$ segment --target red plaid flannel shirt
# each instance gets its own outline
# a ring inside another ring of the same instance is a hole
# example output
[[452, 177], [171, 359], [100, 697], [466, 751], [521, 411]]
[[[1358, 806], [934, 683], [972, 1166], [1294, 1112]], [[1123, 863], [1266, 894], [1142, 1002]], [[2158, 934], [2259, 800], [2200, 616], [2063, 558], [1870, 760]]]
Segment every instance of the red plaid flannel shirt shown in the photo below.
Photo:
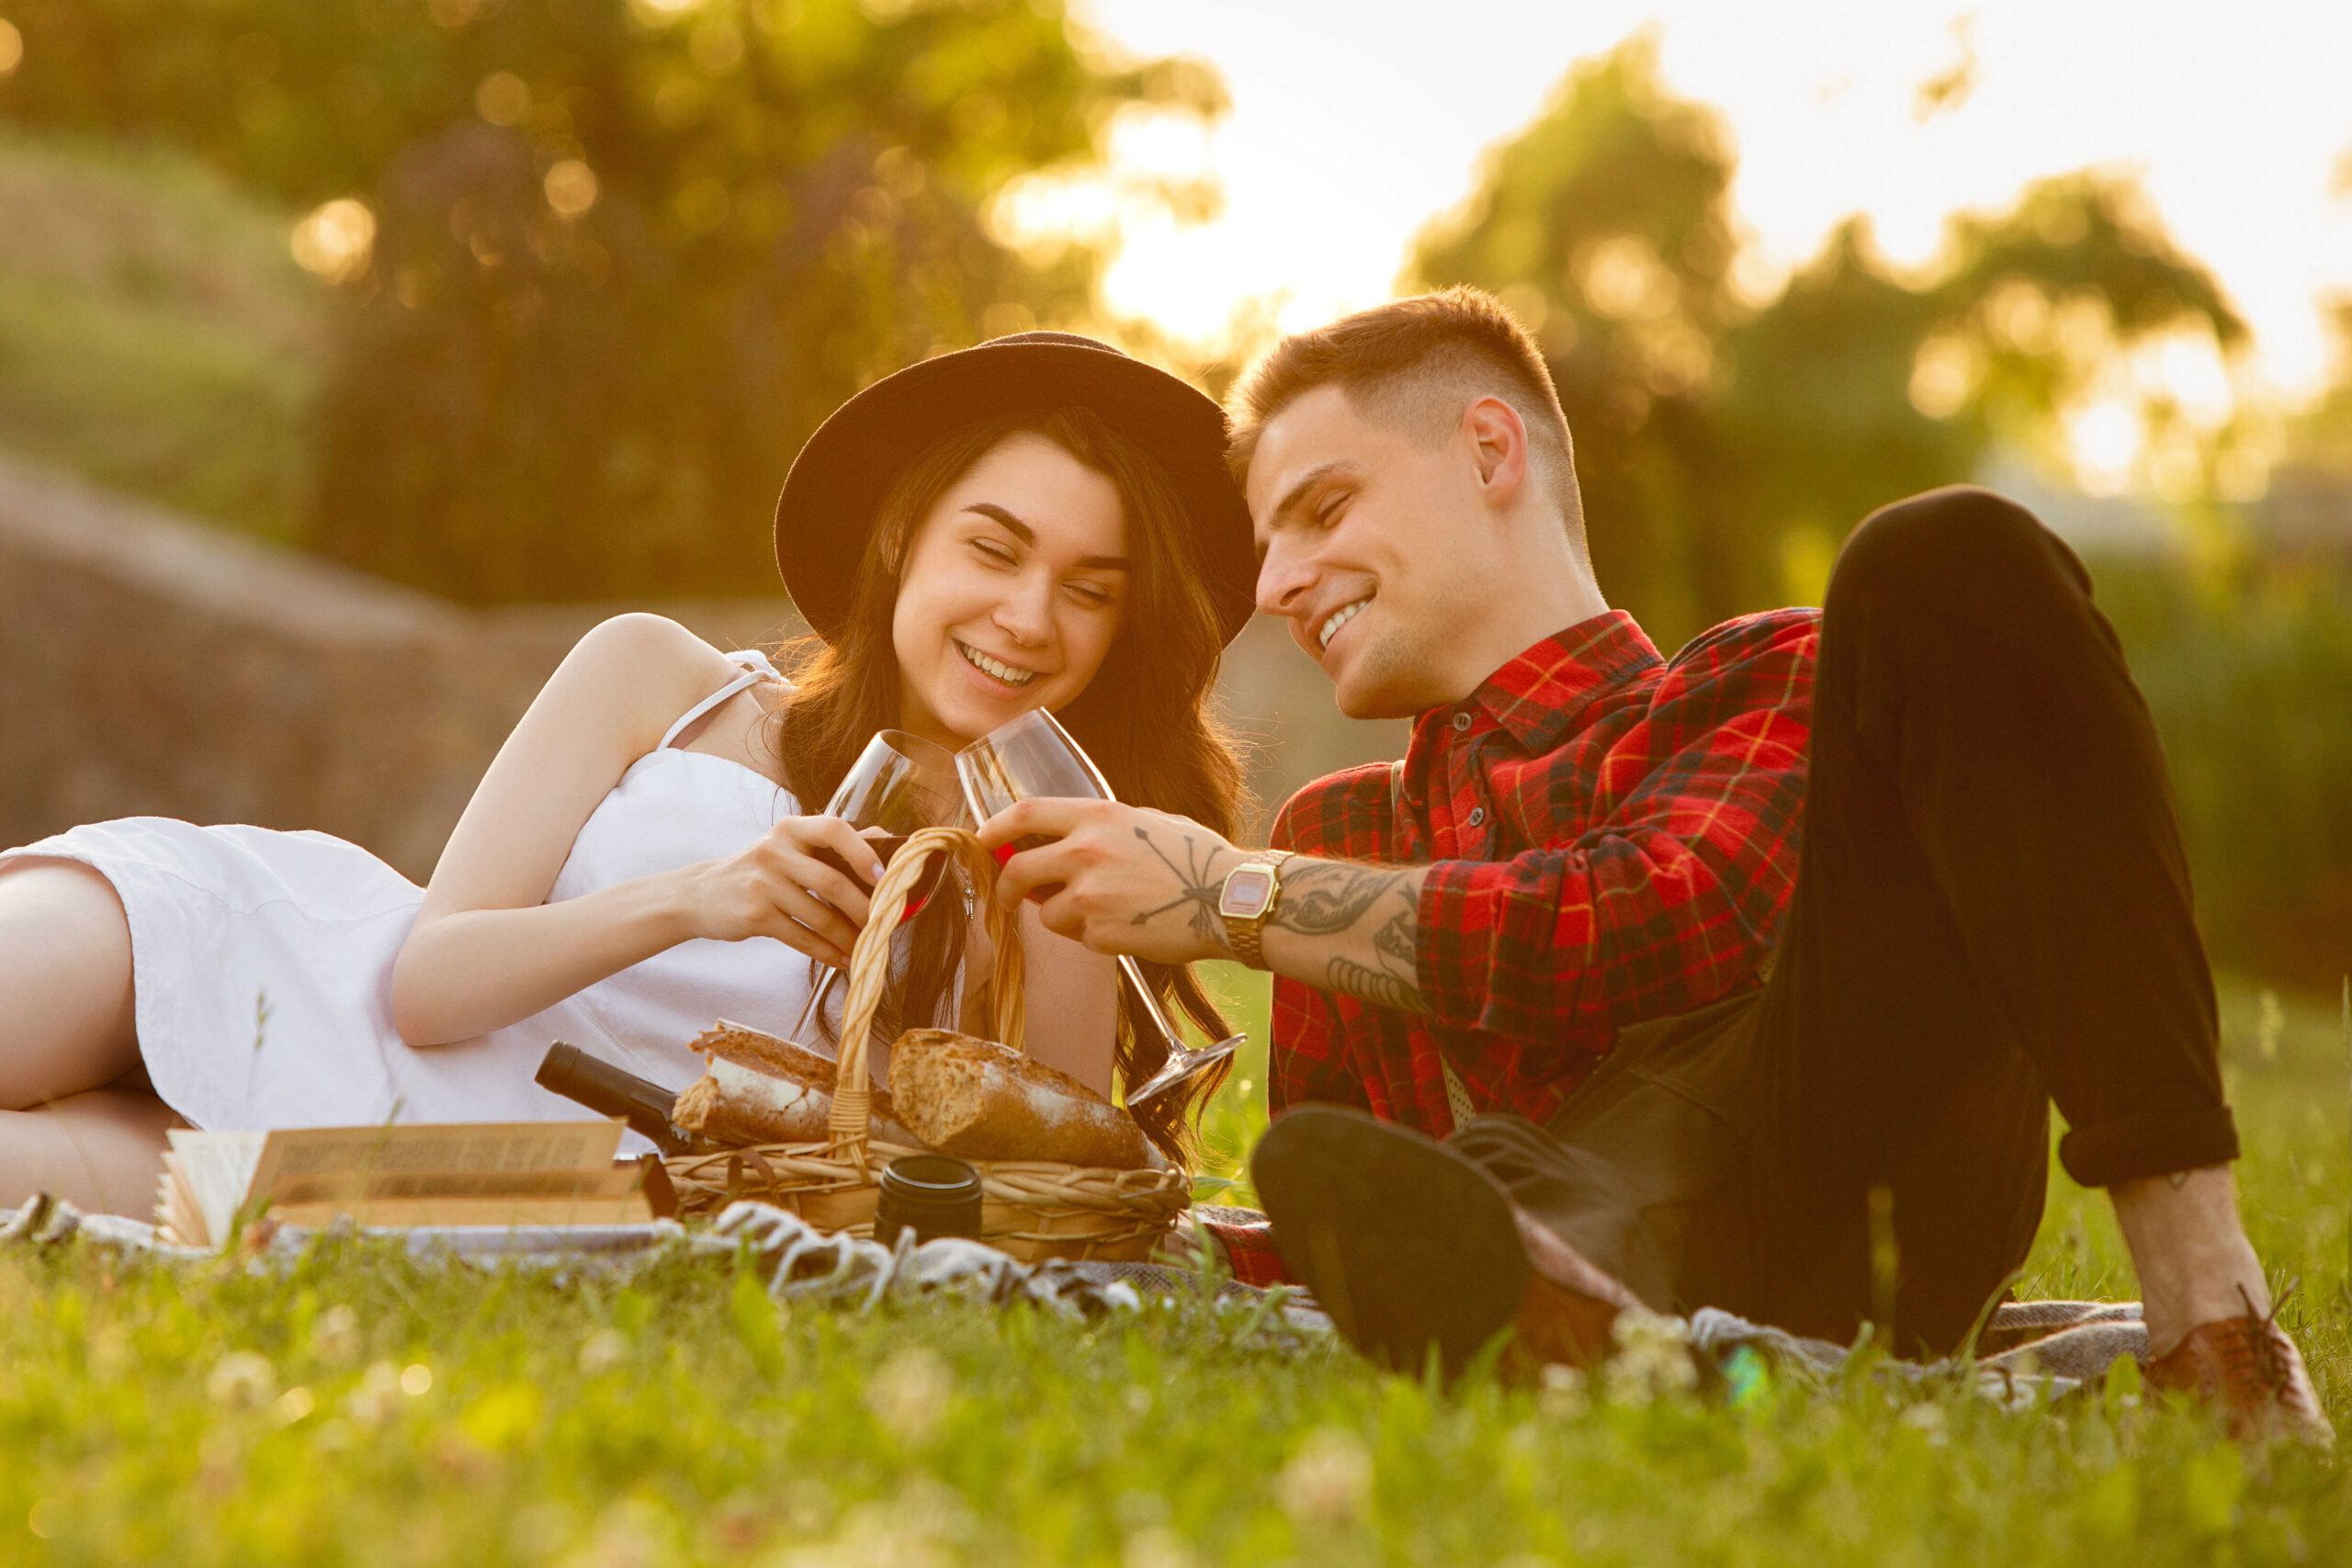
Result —
[[[1548, 1121], [1612, 1046], [1619, 1026], [1689, 1011], [1758, 982], [1794, 885], [1819, 613], [1788, 609], [1724, 623], [1665, 661], [1628, 614], [1611, 611], [1536, 644], [1495, 672], [1468, 700], [1420, 715], [1403, 763], [1362, 767], [1316, 781], [1292, 797], [1274, 824], [1272, 844], [1306, 855], [1387, 864], [1430, 864], [1419, 906], [1419, 983], [1430, 1012], [1408, 1014], [1278, 976], [1274, 984], [1270, 1109], [1316, 1100], [1356, 1106], [1442, 1137], [1454, 1126], [1443, 1066], [1450, 1062], [1472, 1107]], [[1282, 1268], [1263, 1226], [1215, 1225], [1241, 1280], [1276, 1282]]]

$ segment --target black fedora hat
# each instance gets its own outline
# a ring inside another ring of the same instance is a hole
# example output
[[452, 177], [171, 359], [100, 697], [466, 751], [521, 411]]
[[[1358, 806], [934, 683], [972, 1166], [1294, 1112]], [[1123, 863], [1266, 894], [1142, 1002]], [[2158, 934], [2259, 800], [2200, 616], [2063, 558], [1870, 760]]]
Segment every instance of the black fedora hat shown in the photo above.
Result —
[[886, 492], [902, 468], [946, 432], [984, 417], [1084, 405], [1132, 439], [1161, 463], [1193, 529], [1209, 593], [1229, 643], [1253, 614], [1257, 565], [1246, 504], [1224, 464], [1224, 422], [1216, 402], [1184, 381], [1094, 339], [1062, 333], [1030, 332], [1000, 338], [919, 363], [872, 383], [836, 410], [799, 450], [776, 504], [774, 536], [778, 567], [794, 604], [815, 632], [831, 641], [846, 624], [854, 577]]

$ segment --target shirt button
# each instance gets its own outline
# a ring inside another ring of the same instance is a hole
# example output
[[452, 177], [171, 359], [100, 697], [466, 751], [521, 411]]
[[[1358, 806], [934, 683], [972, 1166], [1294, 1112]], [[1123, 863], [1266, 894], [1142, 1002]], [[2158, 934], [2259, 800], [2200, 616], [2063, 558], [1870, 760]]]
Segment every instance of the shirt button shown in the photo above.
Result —
[[1476, 828], [1482, 824], [1486, 816], [1483, 807], [1474, 807], [1468, 815], [1467, 820], [1469, 827]]
[[1465, 731], [1471, 727], [1472, 721], [1471, 716], [1466, 712], [1458, 712], [1453, 717], [1452, 722], [1453, 729], [1458, 732]]

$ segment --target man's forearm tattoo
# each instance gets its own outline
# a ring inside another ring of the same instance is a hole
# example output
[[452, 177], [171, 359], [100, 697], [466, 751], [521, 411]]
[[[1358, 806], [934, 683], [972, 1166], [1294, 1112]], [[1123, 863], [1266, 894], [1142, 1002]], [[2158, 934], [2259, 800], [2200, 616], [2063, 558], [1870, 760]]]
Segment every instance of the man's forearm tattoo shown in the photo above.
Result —
[[1361, 866], [1329, 863], [1305, 864], [1283, 877], [1281, 901], [1271, 919], [1281, 928], [1309, 935], [1328, 935], [1345, 931], [1369, 911], [1384, 894], [1402, 880], [1401, 874]]
[[1403, 1011], [1426, 1011], [1419, 993], [1412, 982], [1403, 980], [1383, 969], [1375, 969], [1344, 958], [1333, 958], [1327, 966], [1326, 976], [1330, 988], [1357, 996], [1378, 1006]]
[[1314, 862], [1284, 875], [1282, 898], [1268, 923], [1305, 936], [1340, 937], [1385, 909], [1388, 917], [1370, 932], [1371, 964], [1359, 955], [1334, 956], [1325, 963], [1324, 985], [1395, 1010], [1427, 1011], [1417, 980], [1417, 891], [1407, 873], [1341, 863]]

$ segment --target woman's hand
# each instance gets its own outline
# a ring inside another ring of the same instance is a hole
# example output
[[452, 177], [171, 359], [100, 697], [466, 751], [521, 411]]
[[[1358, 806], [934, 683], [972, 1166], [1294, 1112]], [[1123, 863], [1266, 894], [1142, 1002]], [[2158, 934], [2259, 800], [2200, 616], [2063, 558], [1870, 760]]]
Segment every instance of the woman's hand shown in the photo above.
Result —
[[[691, 936], [724, 941], [770, 936], [837, 969], [847, 966], [849, 951], [869, 915], [868, 891], [883, 874], [880, 855], [844, 819], [830, 817], [786, 818], [741, 853], [686, 869], [683, 912]], [[865, 887], [817, 855], [822, 849], [867, 879]]]

